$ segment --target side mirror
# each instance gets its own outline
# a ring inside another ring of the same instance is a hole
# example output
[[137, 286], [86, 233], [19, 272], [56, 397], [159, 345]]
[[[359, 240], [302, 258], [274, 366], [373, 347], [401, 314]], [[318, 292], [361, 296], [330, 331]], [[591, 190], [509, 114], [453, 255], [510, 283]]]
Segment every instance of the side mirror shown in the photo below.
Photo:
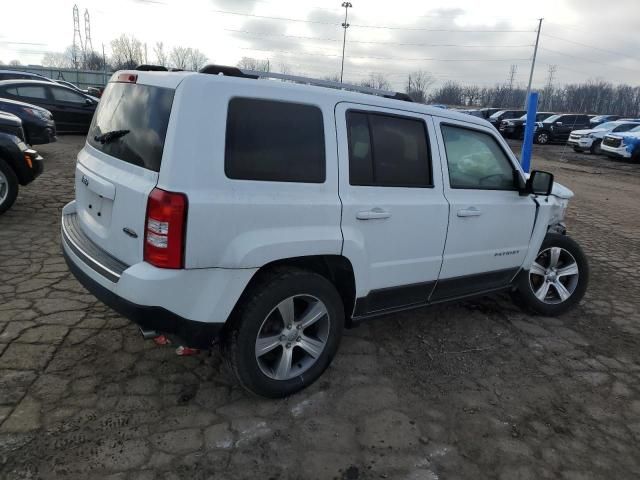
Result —
[[545, 171], [534, 170], [531, 173], [529, 178], [526, 183], [524, 190], [524, 194], [533, 194], [546, 196], [550, 195], [553, 187], [554, 179], [553, 174]]
[[94, 101], [93, 100], [89, 98], [85, 98], [85, 105], [90, 106], [94, 105]]

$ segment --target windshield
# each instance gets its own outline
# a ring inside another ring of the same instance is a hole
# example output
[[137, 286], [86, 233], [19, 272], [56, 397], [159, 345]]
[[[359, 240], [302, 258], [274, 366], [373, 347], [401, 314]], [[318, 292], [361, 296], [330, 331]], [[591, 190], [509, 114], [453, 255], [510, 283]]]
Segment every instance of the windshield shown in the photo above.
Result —
[[595, 128], [595, 129], [602, 130], [612, 130], [621, 124], [617, 122], [608, 122], [600, 124], [596, 127]]
[[558, 120], [561, 116], [562, 115], [552, 115], [544, 120], [543, 123], [552, 123]]
[[630, 130], [630, 132], [640, 132], [640, 125]]
[[111, 156], [132, 164], [158, 172], [160, 167], [166, 133], [175, 90], [159, 87], [127, 83], [109, 83], [106, 87], [93, 119], [87, 139], [91, 146]]
[[489, 117], [489, 118], [493, 118], [496, 119], [506, 112], [505, 110], [501, 110], [501, 111], [496, 112]]

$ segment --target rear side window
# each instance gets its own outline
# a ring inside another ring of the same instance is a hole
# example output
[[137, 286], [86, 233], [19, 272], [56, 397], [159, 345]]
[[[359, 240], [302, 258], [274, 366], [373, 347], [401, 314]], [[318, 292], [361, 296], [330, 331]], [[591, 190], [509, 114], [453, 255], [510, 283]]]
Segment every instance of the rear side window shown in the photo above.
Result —
[[418, 119], [380, 114], [350, 111], [347, 115], [347, 125], [349, 141], [349, 180], [351, 185], [362, 186], [407, 187], [432, 187], [429, 149], [427, 135], [424, 122]]
[[46, 99], [47, 98], [45, 87], [37, 85], [30, 86], [17, 86], [17, 95], [21, 97], [31, 98], [36, 99]]
[[325, 146], [322, 110], [315, 106], [295, 103], [245, 98], [232, 98], [229, 103], [226, 132], [225, 172], [228, 177], [233, 179], [267, 181], [313, 183], [323, 183], [325, 179]]
[[86, 103], [85, 101], [85, 97], [68, 89], [55, 87], [50, 87], [52, 93], [55, 100], [71, 103], [82, 104]]
[[[126, 83], [109, 83], [102, 96], [92, 122], [88, 136], [88, 143], [95, 148], [111, 156], [135, 165], [158, 172], [160, 169], [166, 133], [174, 96], [174, 90], [154, 86]], [[109, 137], [109, 132], [120, 132]]]

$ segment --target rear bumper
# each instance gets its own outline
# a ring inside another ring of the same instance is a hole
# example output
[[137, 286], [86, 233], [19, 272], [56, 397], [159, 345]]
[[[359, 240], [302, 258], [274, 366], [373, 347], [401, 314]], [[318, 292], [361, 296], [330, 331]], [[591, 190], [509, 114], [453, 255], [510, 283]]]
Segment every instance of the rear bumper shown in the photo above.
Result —
[[65, 259], [71, 271], [84, 286], [100, 300], [138, 325], [144, 330], [155, 330], [186, 346], [201, 348], [209, 347], [219, 334], [237, 301], [256, 270], [252, 269], [224, 269], [214, 268], [174, 270], [157, 268], [145, 262], [129, 266], [112, 257], [89, 239], [84, 233], [76, 214], [75, 201], [64, 207], [62, 214], [62, 246]]
[[143, 330], [153, 330], [161, 334], [167, 335], [175, 343], [185, 346], [204, 349], [209, 348], [215, 342], [223, 327], [224, 323], [208, 323], [189, 320], [173, 313], [162, 307], [140, 305], [122, 298], [93, 279], [80, 268], [63, 247], [63, 255], [70, 270], [81, 284], [98, 299], [114, 310], [138, 325]]

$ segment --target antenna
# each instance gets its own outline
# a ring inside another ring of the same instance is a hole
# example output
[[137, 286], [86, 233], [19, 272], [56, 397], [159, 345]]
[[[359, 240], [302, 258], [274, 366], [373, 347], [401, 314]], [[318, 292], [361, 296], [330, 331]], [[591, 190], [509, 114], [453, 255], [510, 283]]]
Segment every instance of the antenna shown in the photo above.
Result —
[[84, 47], [80, 29], [79, 15], [78, 6], [74, 4], [73, 11], [74, 35], [73, 39], [72, 52], [72, 59], [75, 69], [78, 69], [79, 67], [80, 54], [84, 52]]
[[85, 9], [84, 17], [85, 29], [85, 39], [84, 46], [85, 56], [93, 53], [93, 49], [91, 37], [90, 26], [90, 17], [88, 9]]

